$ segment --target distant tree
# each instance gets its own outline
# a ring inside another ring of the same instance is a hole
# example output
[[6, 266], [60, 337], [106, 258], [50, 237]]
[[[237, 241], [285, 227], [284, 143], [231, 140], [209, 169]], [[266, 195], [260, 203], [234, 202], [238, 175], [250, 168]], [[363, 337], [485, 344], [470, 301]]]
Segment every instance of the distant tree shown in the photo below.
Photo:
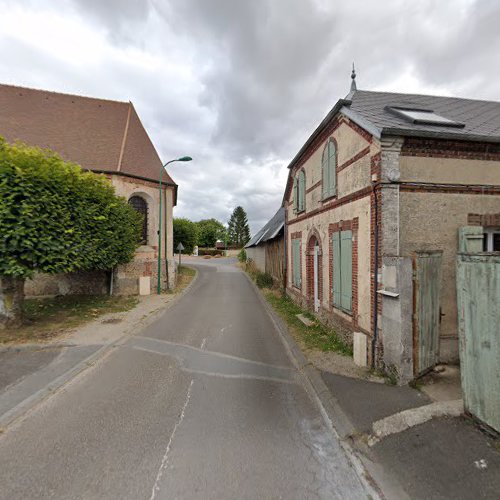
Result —
[[198, 245], [201, 247], [214, 247], [217, 240], [224, 241], [226, 234], [226, 230], [223, 224], [212, 217], [211, 219], [202, 220], [196, 223], [198, 230]]
[[246, 212], [241, 206], [237, 206], [234, 210], [232, 214], [228, 223], [228, 236], [230, 243], [238, 247], [243, 247], [250, 239], [250, 232]]
[[174, 218], [173, 223], [173, 229], [174, 251], [177, 251], [177, 245], [181, 242], [184, 247], [183, 253], [192, 255], [194, 247], [197, 243], [198, 235], [198, 229], [197, 224], [185, 218]]
[[19, 325], [23, 319], [24, 283], [37, 272], [54, 274], [86, 270], [109, 270], [117, 265], [131, 260], [139, 243], [141, 222], [141, 216], [122, 198], [117, 196], [112, 185], [104, 176], [84, 171], [77, 165], [63, 160], [53, 152], [25, 145], [21, 143], [9, 144], [0, 137], [0, 328]]

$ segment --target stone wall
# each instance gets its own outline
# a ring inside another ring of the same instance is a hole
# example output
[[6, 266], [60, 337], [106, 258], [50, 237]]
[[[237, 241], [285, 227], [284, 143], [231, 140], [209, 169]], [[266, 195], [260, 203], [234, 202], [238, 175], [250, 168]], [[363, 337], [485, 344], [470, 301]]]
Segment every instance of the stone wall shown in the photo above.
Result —
[[26, 280], [25, 287], [25, 292], [26, 296], [45, 296], [68, 295], [100, 295], [108, 293], [110, 277], [106, 271], [94, 271], [90, 272], [85, 272], [61, 274], [53, 275], [38, 273], [31, 279]]

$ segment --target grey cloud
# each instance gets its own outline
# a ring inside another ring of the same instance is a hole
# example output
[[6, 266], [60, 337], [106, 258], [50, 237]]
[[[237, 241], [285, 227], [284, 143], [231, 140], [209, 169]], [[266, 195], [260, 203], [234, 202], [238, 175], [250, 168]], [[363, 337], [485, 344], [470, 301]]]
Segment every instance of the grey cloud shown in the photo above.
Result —
[[137, 34], [131, 27], [145, 22], [152, 10], [152, 3], [148, 0], [70, 0], [81, 13], [89, 16], [107, 28], [111, 40], [117, 43], [141, 44]]
[[166, 19], [180, 30], [185, 29], [193, 33], [193, 42], [199, 45], [201, 51], [213, 60], [212, 68], [201, 76], [206, 89], [200, 98], [202, 103], [210, 107], [216, 115], [217, 120], [213, 135], [213, 142], [219, 145], [236, 160], [246, 157], [261, 158], [271, 154], [283, 154], [287, 147], [282, 138], [291, 132], [291, 125], [287, 120], [290, 111], [308, 90], [308, 85], [329, 54], [334, 43], [336, 21], [332, 13], [320, 9], [314, 1], [292, 0], [285, 2], [273, 2], [269, 0], [250, 2], [188, 0], [177, 4]]
[[359, 88], [403, 91], [394, 83], [408, 71], [416, 80], [417, 89], [500, 100], [496, 56], [500, 48], [500, 32], [497, 27], [500, 10], [497, 0], [421, 0], [412, 3], [405, 0], [335, 2], [328, 0], [63, 0], [56, 6], [42, 0], [0, 0], [6, 10], [20, 7], [39, 13], [49, 10], [56, 15], [75, 16], [99, 37], [106, 33], [105, 47], [90, 62], [61, 63], [62, 59], [45, 47], [44, 40], [0, 37], [0, 79], [6, 82], [133, 101], [162, 158], [167, 160], [186, 153], [195, 158], [189, 166], [174, 165], [170, 171], [179, 185], [179, 205], [175, 213], [197, 220], [211, 216], [226, 222], [233, 208], [240, 203], [246, 209], [254, 232], [270, 218], [279, 206], [285, 185], [286, 165], [338, 98], [348, 93], [351, 61], [356, 61]]

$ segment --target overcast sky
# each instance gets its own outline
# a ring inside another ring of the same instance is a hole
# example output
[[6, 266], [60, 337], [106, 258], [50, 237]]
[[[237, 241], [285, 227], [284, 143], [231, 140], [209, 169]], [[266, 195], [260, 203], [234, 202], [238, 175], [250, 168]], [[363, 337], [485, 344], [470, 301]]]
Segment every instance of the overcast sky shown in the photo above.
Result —
[[226, 223], [234, 207], [241, 204], [247, 212], [253, 233], [261, 227], [280, 206], [287, 175], [287, 164], [335, 102], [349, 92], [351, 63], [356, 62], [359, 89], [425, 93], [500, 100], [500, 2], [496, 0], [345, 0], [0, 0], [0, 82], [51, 90], [133, 102], [163, 161], [188, 154], [194, 158], [194, 162], [173, 164], [169, 171], [180, 187], [175, 215], [197, 220], [214, 217]]

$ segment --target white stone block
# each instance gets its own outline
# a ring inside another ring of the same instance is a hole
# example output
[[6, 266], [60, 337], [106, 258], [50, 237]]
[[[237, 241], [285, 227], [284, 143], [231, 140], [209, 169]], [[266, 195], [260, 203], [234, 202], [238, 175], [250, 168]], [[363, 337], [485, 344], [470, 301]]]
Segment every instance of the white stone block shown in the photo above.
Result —
[[150, 280], [151, 280], [150, 276], [141, 276], [143, 277], [139, 277], [139, 295], [150, 295], [151, 288], [150, 287]]
[[354, 332], [353, 339], [353, 353], [354, 363], [359, 366], [363, 366], [363, 367], [367, 366], [367, 336], [360, 332]]

